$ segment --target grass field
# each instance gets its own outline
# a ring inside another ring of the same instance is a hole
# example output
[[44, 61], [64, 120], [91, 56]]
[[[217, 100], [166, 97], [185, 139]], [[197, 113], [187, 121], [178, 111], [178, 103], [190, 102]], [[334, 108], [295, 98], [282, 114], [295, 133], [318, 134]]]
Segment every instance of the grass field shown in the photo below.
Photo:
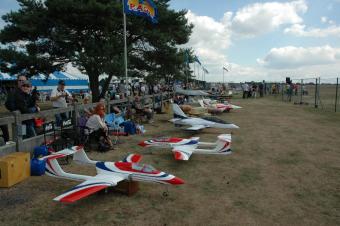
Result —
[[[312, 107], [294, 105], [278, 101], [273, 98], [262, 99], [235, 100], [235, 104], [243, 106], [241, 110], [220, 116], [242, 127], [233, 131], [232, 155], [223, 156], [192, 155], [189, 162], [175, 162], [170, 151], [160, 150], [143, 150], [136, 145], [140, 140], [156, 136], [188, 136], [192, 135], [175, 127], [166, 121], [170, 116], [158, 114], [153, 125], [146, 125], [147, 133], [142, 136], [123, 137], [122, 144], [118, 145], [115, 151], [103, 154], [94, 152], [88, 153], [92, 159], [117, 161], [128, 153], [144, 153], [142, 162], [151, 164], [157, 168], [174, 174], [184, 179], [186, 184], [176, 187], [168, 187], [156, 184], [140, 184], [140, 190], [136, 195], [129, 197], [116, 193], [94, 195], [71, 205], [66, 205], [53, 202], [53, 198], [77, 184], [77, 182], [51, 178], [47, 176], [31, 178], [10, 189], [0, 189], [0, 219], [1, 225], [136, 225], [340, 225], [340, 115], [328, 112], [316, 111]], [[198, 135], [205, 141], [214, 141], [217, 135], [226, 131], [207, 129]], [[69, 171], [94, 174], [93, 169], [73, 164], [66, 167]], [[168, 196], [163, 196], [164, 191], [168, 191]]]

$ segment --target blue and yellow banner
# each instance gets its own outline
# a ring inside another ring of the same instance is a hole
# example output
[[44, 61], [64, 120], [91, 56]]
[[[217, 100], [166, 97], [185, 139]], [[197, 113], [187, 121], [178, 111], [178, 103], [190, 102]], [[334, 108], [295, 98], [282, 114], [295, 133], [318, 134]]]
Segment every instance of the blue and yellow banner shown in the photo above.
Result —
[[134, 15], [146, 17], [152, 21], [152, 23], [157, 23], [158, 21], [158, 11], [156, 6], [152, 0], [124, 0], [124, 9], [126, 14], [134, 14]]

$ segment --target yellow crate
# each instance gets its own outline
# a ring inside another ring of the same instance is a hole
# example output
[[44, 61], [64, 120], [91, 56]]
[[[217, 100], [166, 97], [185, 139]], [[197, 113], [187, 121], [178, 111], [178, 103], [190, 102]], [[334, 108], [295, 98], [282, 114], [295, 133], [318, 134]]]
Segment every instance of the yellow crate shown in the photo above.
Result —
[[2, 158], [0, 158], [0, 187], [10, 187], [17, 183], [21, 182], [22, 181], [30, 176], [30, 153], [26, 152], [17, 152], [6, 156]]

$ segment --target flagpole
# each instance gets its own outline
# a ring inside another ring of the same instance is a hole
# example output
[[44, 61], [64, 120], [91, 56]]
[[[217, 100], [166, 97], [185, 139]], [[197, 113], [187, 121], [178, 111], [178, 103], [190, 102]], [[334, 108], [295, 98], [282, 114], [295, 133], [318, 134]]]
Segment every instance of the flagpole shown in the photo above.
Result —
[[224, 68], [222, 66], [223, 76], [223, 85], [224, 83]]
[[127, 63], [127, 43], [126, 32], [127, 34], [126, 27], [126, 21], [125, 6], [125, 2], [124, 0], [122, 1], [123, 5], [123, 16], [124, 32], [124, 61], [125, 73], [125, 77], [126, 83], [125, 81], [126, 87], [126, 96], [128, 93], [128, 80]]

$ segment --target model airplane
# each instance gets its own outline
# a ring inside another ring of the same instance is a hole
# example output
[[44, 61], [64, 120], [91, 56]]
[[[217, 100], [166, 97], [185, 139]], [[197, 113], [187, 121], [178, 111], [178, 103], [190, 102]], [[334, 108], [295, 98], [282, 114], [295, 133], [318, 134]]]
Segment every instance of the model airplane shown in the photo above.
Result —
[[[172, 151], [176, 160], [188, 160], [193, 153], [202, 154], [219, 154], [226, 155], [232, 153], [230, 148], [231, 146], [231, 134], [222, 134], [218, 136], [217, 142], [213, 143], [203, 142], [199, 142], [200, 137], [192, 137], [187, 139], [181, 138], [161, 138], [148, 140], [140, 142], [139, 145], [143, 147], [153, 147], [168, 148], [172, 148]], [[209, 147], [212, 149], [202, 149], [202, 147], [209, 148]]]
[[241, 109], [242, 107], [235, 105], [231, 104], [226, 101], [223, 103], [219, 103], [215, 100], [207, 99], [202, 99], [204, 100], [199, 100], [199, 104], [203, 107], [203, 106], [208, 107], [213, 107], [221, 109], [224, 109], [224, 111], [228, 111], [228, 112], [232, 109]]
[[[141, 159], [141, 155], [132, 154], [128, 155], [123, 161], [117, 162], [106, 162], [89, 160], [82, 146], [75, 146], [70, 149], [66, 149], [41, 158], [46, 160], [46, 174], [54, 177], [79, 181], [85, 181], [54, 199], [55, 201], [66, 202], [74, 202], [106, 188], [116, 186], [119, 182], [124, 180], [135, 181], [153, 182], [156, 183], [177, 185], [185, 183], [183, 180], [170, 174], [156, 170], [152, 166], [138, 163]], [[92, 165], [96, 166], [97, 176], [91, 176], [68, 173], [64, 172], [57, 160], [57, 159], [73, 154], [73, 160], [80, 163]]]
[[188, 117], [181, 109], [177, 104], [172, 104], [173, 108], [174, 116], [175, 117], [169, 121], [173, 122], [176, 125], [187, 125], [191, 127], [185, 129], [188, 130], [197, 131], [204, 128], [217, 128], [232, 129], [239, 128], [237, 125], [223, 121], [224, 120], [214, 117], [204, 117], [200, 118], [192, 117]]
[[198, 103], [199, 103], [201, 107], [209, 109], [212, 109], [216, 111], [221, 113], [222, 112], [229, 112], [232, 108], [230, 106], [222, 104], [209, 104], [204, 101], [205, 100], [200, 99], [199, 101], [198, 99]]

